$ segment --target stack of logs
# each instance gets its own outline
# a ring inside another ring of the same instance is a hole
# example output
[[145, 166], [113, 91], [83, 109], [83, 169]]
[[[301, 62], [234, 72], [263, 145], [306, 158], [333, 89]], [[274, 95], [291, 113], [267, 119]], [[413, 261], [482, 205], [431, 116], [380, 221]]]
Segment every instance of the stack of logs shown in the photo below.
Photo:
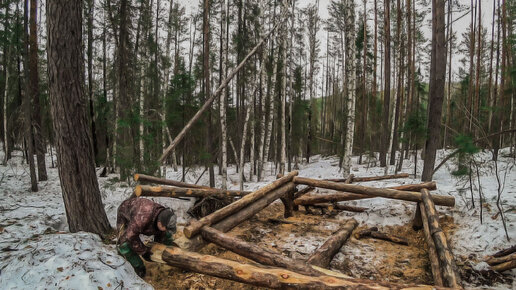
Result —
[[506, 249], [502, 250], [488, 257], [485, 261], [487, 263], [491, 266], [491, 269], [495, 271], [502, 272], [516, 268], [516, 245]]
[[[253, 192], [237, 191], [216, 189], [137, 174], [135, 181], [162, 184], [155, 187], [139, 185], [134, 189], [137, 196], [166, 197], [178, 198], [185, 197], [203, 197], [208, 196], [241, 197], [232, 203], [198, 220], [193, 219], [183, 230], [184, 234], [190, 241], [189, 251], [173, 247], [167, 247], [158, 244], [152, 245], [152, 259], [156, 262], [160, 262], [192, 271], [259, 286], [274, 288], [369, 288], [387, 289], [394, 288], [401, 289], [415, 286], [390, 283], [380, 283], [368, 280], [354, 279], [328, 269], [331, 261], [352, 234], [358, 223], [353, 219], [349, 220], [311, 255], [306, 262], [295, 260], [273, 250], [261, 247], [225, 233], [247, 220], [275, 201], [281, 199], [285, 207], [285, 215], [289, 216], [297, 205], [316, 205], [321, 203], [318, 196], [302, 196], [315, 187], [337, 190], [342, 192], [323, 197], [333, 202], [379, 197], [417, 202], [424, 207], [428, 200], [433, 204], [434, 214], [424, 212], [431, 220], [428, 232], [435, 238], [444, 236], [435, 223], [435, 209], [433, 202], [438, 205], [454, 206], [455, 200], [452, 196], [429, 195], [427, 189], [435, 189], [435, 183], [430, 183], [383, 189], [349, 184], [356, 179], [351, 176], [342, 183], [339, 181], [317, 180], [299, 177], [296, 170]], [[208, 243], [212, 243], [256, 262], [264, 266], [256, 266], [195, 253]], [[299, 192], [295, 187], [300, 184], [309, 186]], [[438, 240], [436, 250], [440, 253], [443, 240]], [[455, 287], [459, 284], [455, 278], [455, 284], [449, 282], [447, 286]], [[423, 285], [415, 288], [429, 289], [433, 287]], [[448, 249], [444, 258], [452, 258]], [[442, 276], [448, 278], [447, 272], [443, 272]]]

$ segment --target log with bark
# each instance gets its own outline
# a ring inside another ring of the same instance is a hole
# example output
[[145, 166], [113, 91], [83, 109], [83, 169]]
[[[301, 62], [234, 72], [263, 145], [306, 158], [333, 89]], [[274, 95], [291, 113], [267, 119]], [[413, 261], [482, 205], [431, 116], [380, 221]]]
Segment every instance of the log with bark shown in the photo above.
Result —
[[516, 253], [516, 245], [515, 245], [511, 247], [500, 251], [492, 255], [494, 257], [501, 257], [514, 253]]
[[[218, 210], [211, 214], [199, 220], [192, 220], [189, 226], [184, 228], [184, 233], [187, 238], [191, 238], [198, 234], [202, 227], [211, 225], [235, 213], [271, 193], [285, 184], [289, 183], [298, 173], [298, 171], [293, 171], [287, 175], [251, 193], [223, 208]], [[282, 196], [281, 193], [278, 198]]]
[[287, 269], [299, 273], [311, 276], [320, 276], [322, 273], [316, 270], [302, 261], [298, 261], [282, 255], [269, 249], [260, 247], [254, 244], [246, 242], [240, 239], [236, 238], [210, 227], [203, 227], [201, 230], [201, 235], [206, 241], [211, 242], [221, 247], [247, 258], [264, 265], [270, 266], [274, 266]]
[[516, 260], [516, 253], [513, 253], [506, 256], [498, 257], [489, 257], [484, 261], [487, 263], [491, 266], [492, 266], [508, 262], [512, 260]]
[[408, 245], [408, 241], [404, 238], [392, 235], [387, 233], [379, 232], [377, 227], [372, 227], [374, 228], [367, 229], [362, 231], [355, 236], [358, 239], [369, 237], [373, 238], [392, 242], [397, 244], [404, 245]]
[[192, 188], [186, 188], [167, 186], [159, 186], [137, 185], [135, 188], [134, 192], [137, 197], [143, 196], [152, 197], [168, 197], [172, 198], [183, 197], [215, 197], [220, 198], [237, 197], [241, 197], [249, 194], [251, 192], [243, 191], [228, 190], [214, 189]]
[[187, 183], [179, 181], [172, 180], [160, 178], [143, 174], [134, 174], [133, 179], [134, 177], [134, 181], [142, 183], [150, 183], [162, 185], [166, 185], [179, 187], [186, 188], [191, 188], [210, 189], [214, 189], [210, 187]]
[[353, 206], [345, 205], [337, 203], [329, 204], [331, 203], [322, 203], [324, 204], [319, 204], [309, 205], [313, 207], [326, 210], [330, 211], [330, 212], [334, 210], [337, 211], [361, 212], [365, 212], [368, 208]]
[[460, 287], [458, 275], [455, 270], [456, 268], [453, 256], [448, 246], [446, 238], [439, 224], [439, 217], [435, 208], [434, 199], [435, 195], [430, 195], [429, 191], [425, 189], [421, 190], [421, 195], [425, 209], [426, 216], [428, 220], [429, 231], [433, 239], [441, 268], [443, 280], [446, 286], [456, 288]]
[[351, 235], [353, 230], [355, 229], [358, 224], [357, 220], [351, 219], [338, 231], [335, 233], [321, 246], [310, 256], [307, 262], [312, 265], [318, 266], [324, 268], [328, 268], [332, 259], [338, 252], [343, 245]]
[[[295, 177], [293, 181], [297, 184], [303, 184], [311, 186], [335, 190], [348, 192], [365, 195], [373, 197], [379, 197], [409, 201], [418, 202], [422, 201], [422, 193], [418, 192], [406, 191], [391, 189], [368, 187], [358, 185], [337, 183], [328, 181], [318, 180], [300, 177]], [[452, 196], [432, 195], [434, 201], [436, 205], [453, 207], [455, 204], [455, 198]]]
[[420, 213], [426, 241], [428, 246], [428, 253], [431, 266], [432, 274], [434, 281], [435, 286], [445, 286], [443, 281], [441, 268], [435, 245], [430, 229], [426, 212], [425, 207], [423, 203], [418, 203], [417, 205], [420, 209]]
[[[364, 177], [352, 177], [350, 182], [348, 183], [355, 182], [365, 182], [382, 180], [393, 179], [404, 178], [408, 178], [410, 174], [406, 173], [399, 173], [401, 174], [389, 175], [380, 176]], [[325, 181], [340, 182], [346, 182], [349, 177], [345, 179], [325, 179]]]
[[368, 280], [349, 278], [343, 275], [339, 277], [323, 275], [315, 277], [301, 274], [280, 268], [267, 267], [260, 267], [220, 258], [209, 255], [203, 255], [198, 253], [186, 251], [176, 247], [169, 247], [159, 244], [154, 244], [151, 248], [151, 258], [154, 262], [165, 263], [171, 266], [203, 274], [244, 283], [255, 286], [259, 286], [277, 289], [279, 288], [286, 289], [433, 289], [433, 286], [421, 285], [406, 285], [387, 282], [377, 282]]
[[[336, 202], [357, 200], [362, 199], [373, 198], [375, 197], [363, 194], [351, 193], [342, 192], [338, 193], [323, 195], [317, 195], [305, 196], [301, 198], [293, 200], [296, 205], [311, 205], [313, 204], [330, 202], [332, 203]], [[424, 188], [431, 189], [436, 189], [436, 185], [435, 182], [426, 182], [428, 183], [415, 184], [392, 187], [388, 188], [391, 189], [407, 191], [420, 190]]]
[[514, 259], [509, 261], [493, 266], [491, 266], [491, 269], [498, 272], [503, 272], [509, 270], [511, 270], [516, 268], [516, 259]]

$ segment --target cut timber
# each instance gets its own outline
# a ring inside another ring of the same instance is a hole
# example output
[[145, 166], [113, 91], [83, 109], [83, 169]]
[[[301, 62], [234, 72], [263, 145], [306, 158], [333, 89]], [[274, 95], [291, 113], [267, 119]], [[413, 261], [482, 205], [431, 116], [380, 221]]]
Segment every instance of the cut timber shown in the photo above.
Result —
[[295, 199], [299, 198], [304, 195], [311, 192], [311, 191], [315, 190], [315, 187], [308, 186], [308, 187], [303, 188], [305, 189], [299, 190], [296, 194], [295, 192], [294, 199]]
[[500, 251], [492, 255], [494, 257], [500, 257], [508, 255], [514, 253], [516, 253], [516, 245], [515, 245], [511, 247]]
[[516, 253], [512, 253], [512, 254], [506, 256], [500, 257], [490, 257], [484, 261], [487, 263], [491, 266], [508, 262], [512, 260], [516, 260]]
[[173, 186], [187, 188], [193, 188], [212, 189], [211, 187], [197, 185], [195, 184], [191, 184], [173, 180], [159, 178], [157, 177], [141, 174], [134, 174], [133, 178], [134, 178], [135, 181], [143, 183], [152, 183], [156, 184]]
[[183, 197], [216, 197], [221, 198], [234, 197], [238, 197], [245, 196], [251, 192], [229, 190], [213, 189], [189, 188], [184, 188], [168, 186], [157, 186], [137, 185], [135, 188], [135, 195], [139, 197], [141, 196], [154, 197], [168, 197], [172, 198]]
[[[391, 179], [404, 178], [408, 178], [410, 174], [404, 173], [399, 173], [401, 174], [389, 175], [380, 176], [364, 177], [354, 177], [354, 175], [349, 183], [354, 182], [364, 182], [382, 180]], [[346, 179], [325, 179], [326, 181], [339, 182], [345, 182], [348, 180]]]
[[[377, 197], [379, 197], [409, 201], [418, 202], [422, 201], [422, 193], [418, 192], [404, 191], [399, 190], [368, 187], [358, 185], [337, 183], [328, 181], [318, 180], [300, 177], [295, 177], [294, 182], [298, 184], [303, 184], [311, 186], [336, 190]], [[455, 198], [452, 196], [432, 195], [433, 199], [436, 205], [447, 206], [453, 207], [455, 204]]]
[[430, 231], [427, 214], [426, 213], [425, 207], [423, 203], [419, 203], [417, 204], [420, 209], [421, 218], [423, 226], [425, 237], [428, 247], [428, 252], [434, 283], [437, 286], [444, 286], [442, 277], [440, 264], [439, 260], [433, 239]]
[[503, 272], [508, 270], [515, 269], [516, 267], [516, 259], [500, 264], [496, 265], [491, 267], [492, 270], [499, 272]]
[[[350, 193], [346, 193], [337, 193], [324, 195], [306, 196], [299, 199], [295, 199], [294, 203], [297, 205], [311, 205], [313, 204], [330, 202], [332, 203], [336, 202], [357, 200], [361, 199], [374, 198], [374, 196], [365, 195], [365, 194]], [[436, 187], [435, 182], [427, 182], [427, 183], [404, 185], [402, 186], [390, 187], [389, 189], [408, 191], [416, 190], [418, 191], [424, 188], [430, 189], [435, 189]]]
[[338, 231], [335, 233], [321, 246], [310, 256], [307, 262], [312, 265], [318, 266], [324, 268], [328, 268], [332, 259], [338, 252], [343, 245], [351, 235], [353, 230], [355, 229], [358, 224], [357, 220], [351, 219]]
[[284, 256], [269, 249], [263, 248], [257, 246], [226, 234], [210, 227], [203, 227], [201, 230], [201, 234], [204, 239], [239, 255], [264, 265], [270, 266], [274, 266], [287, 269], [299, 273], [312, 276], [319, 276], [322, 274], [302, 261], [298, 261]]
[[428, 221], [429, 230], [433, 238], [442, 271], [442, 275], [445, 285], [449, 287], [458, 288], [460, 287], [458, 277], [455, 271], [455, 265], [453, 255], [448, 247], [446, 238], [439, 224], [439, 219], [433, 199], [428, 190], [424, 189], [421, 192], [426, 214]]
[[406, 239], [385, 233], [381, 232], [379, 232], [377, 227], [374, 227], [369, 229], [363, 230], [354, 236], [358, 239], [364, 238], [367, 237], [371, 237], [377, 239], [388, 241], [398, 244], [404, 245], [408, 245], [408, 241]]
[[305, 275], [279, 268], [265, 268], [220, 258], [214, 256], [185, 251], [179, 248], [156, 244], [151, 247], [151, 259], [156, 262], [165, 263], [171, 266], [176, 267], [203, 274], [244, 283], [251, 285], [271, 288], [276, 289], [280, 288], [285, 289], [433, 289], [433, 287], [424, 285], [419, 286], [411, 285], [406, 285], [384, 282], [376, 282], [368, 280], [345, 278], [340, 278], [324, 275], [316, 277]]
[[[209, 226], [235, 213], [249, 205], [253, 203], [277, 189], [283, 185], [290, 182], [298, 173], [298, 171], [293, 171], [286, 176], [279, 179], [267, 185], [252, 193], [245, 196], [239, 200], [234, 202], [227, 206], [223, 208], [218, 210], [211, 214], [199, 220], [192, 220], [189, 226], [184, 228], [184, 233], [187, 238], [191, 238], [198, 234], [200, 230], [203, 226]], [[282, 196], [281, 194], [278, 198]]]

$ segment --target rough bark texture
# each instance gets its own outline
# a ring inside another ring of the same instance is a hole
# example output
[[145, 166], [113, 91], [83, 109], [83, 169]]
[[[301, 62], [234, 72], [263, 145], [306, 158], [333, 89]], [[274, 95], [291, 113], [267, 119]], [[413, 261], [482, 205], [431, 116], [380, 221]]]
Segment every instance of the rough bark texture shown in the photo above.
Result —
[[134, 180], [138, 182], [149, 183], [174, 186], [179, 187], [189, 188], [210, 189], [214, 189], [206, 186], [195, 185], [197, 184], [191, 184], [173, 180], [159, 178], [147, 175], [141, 174], [135, 174], [134, 176]]
[[444, 280], [445, 286], [457, 288], [460, 287], [459, 277], [455, 271], [455, 265], [454, 258], [447, 244], [446, 236], [444, 234], [439, 224], [439, 217], [435, 208], [434, 199], [427, 190], [423, 189], [421, 192], [426, 215], [428, 220], [429, 231], [434, 241], [441, 268], [443, 280]]
[[428, 254], [431, 265], [432, 274], [433, 276], [435, 286], [444, 286], [441, 271], [439, 260], [435, 246], [429, 226], [428, 222], [428, 218], [426, 212], [425, 207], [423, 203], [418, 203], [417, 205], [420, 210], [420, 213], [423, 227], [426, 241], [428, 246]]
[[429, 89], [428, 130], [428, 136], [426, 142], [424, 161], [424, 166], [422, 176], [422, 181], [431, 181], [436, 157], [436, 152], [440, 143], [441, 120], [446, 71], [446, 52], [445, 29], [445, 0], [432, 0], [432, 43], [431, 66], [430, 84]]
[[244, 196], [249, 194], [250, 192], [230, 190], [214, 189], [185, 188], [166, 186], [153, 186], [139, 185], [135, 187], [135, 192], [136, 196], [161, 197], [216, 197], [220, 198], [235, 197], [239, 197]]
[[413, 285], [406, 285], [390, 283], [386, 282], [380, 283], [368, 280], [354, 279], [345, 277], [339, 278], [331, 276], [321, 276], [317, 277], [307, 276], [283, 269], [277, 268], [264, 268], [206, 255], [185, 251], [175, 247], [167, 247], [157, 244], [151, 248], [152, 257], [152, 261], [163, 263], [191, 271], [221, 278], [240, 282], [256, 286], [266, 287], [276, 289], [280, 288], [283, 289], [432, 289], [432, 286], [421, 285], [417, 286]]
[[84, 80], [83, 67], [82, 32], [82, 1], [70, 1], [48, 0], [47, 5], [48, 57], [48, 66], [51, 108], [57, 151], [59, 174], [67, 219], [71, 232], [86, 231], [100, 234], [104, 234], [111, 230], [102, 202], [94, 165], [93, 147], [86, 109], [87, 105], [83, 89]]
[[351, 235], [352, 231], [355, 229], [358, 224], [357, 220], [351, 219], [338, 231], [335, 233], [321, 246], [311, 255], [307, 262], [312, 265], [318, 266], [324, 268], [328, 268], [332, 259], [338, 252], [343, 245]]
[[286, 176], [279, 179], [268, 185], [263, 187], [258, 190], [227, 206], [197, 221], [192, 219], [191, 224], [184, 228], [184, 233], [186, 237], [191, 238], [196, 235], [203, 226], [208, 226], [213, 224], [237, 212], [247, 206], [254, 203], [258, 200], [267, 195], [271, 192], [283, 185], [291, 181], [298, 173], [297, 171], [293, 171]]
[[[357, 185], [337, 183], [300, 177], [295, 177], [293, 181], [297, 184], [303, 184], [311, 186], [336, 190], [377, 197], [382, 197], [392, 199], [397, 199], [401, 200], [419, 202], [423, 201], [422, 197], [422, 193], [416, 192], [396, 190], [397, 189], [387, 189], [368, 187]], [[455, 204], [455, 198], [452, 196], [432, 195], [436, 205], [447, 206], [453, 207]], [[357, 198], [360, 196], [352, 196]]]
[[201, 234], [204, 239], [226, 249], [259, 263], [264, 265], [280, 267], [289, 270], [306, 275], [313, 276], [319, 276], [322, 274], [302, 261], [298, 261], [282, 255], [276, 252], [266, 248], [261, 248], [254, 244], [248, 243], [244, 241], [226, 234], [210, 227], [205, 227], [201, 230]]

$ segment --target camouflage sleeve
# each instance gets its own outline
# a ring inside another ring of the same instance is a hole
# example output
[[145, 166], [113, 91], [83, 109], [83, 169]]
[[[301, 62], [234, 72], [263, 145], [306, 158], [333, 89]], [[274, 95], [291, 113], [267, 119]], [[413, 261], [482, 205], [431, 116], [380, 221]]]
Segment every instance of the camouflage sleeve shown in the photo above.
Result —
[[149, 249], [148, 247], [144, 245], [139, 236], [140, 232], [137, 227], [134, 223], [131, 223], [127, 228], [124, 235], [125, 236], [125, 240], [129, 243], [130, 248], [135, 252], [140, 255], [142, 255], [148, 251]]

